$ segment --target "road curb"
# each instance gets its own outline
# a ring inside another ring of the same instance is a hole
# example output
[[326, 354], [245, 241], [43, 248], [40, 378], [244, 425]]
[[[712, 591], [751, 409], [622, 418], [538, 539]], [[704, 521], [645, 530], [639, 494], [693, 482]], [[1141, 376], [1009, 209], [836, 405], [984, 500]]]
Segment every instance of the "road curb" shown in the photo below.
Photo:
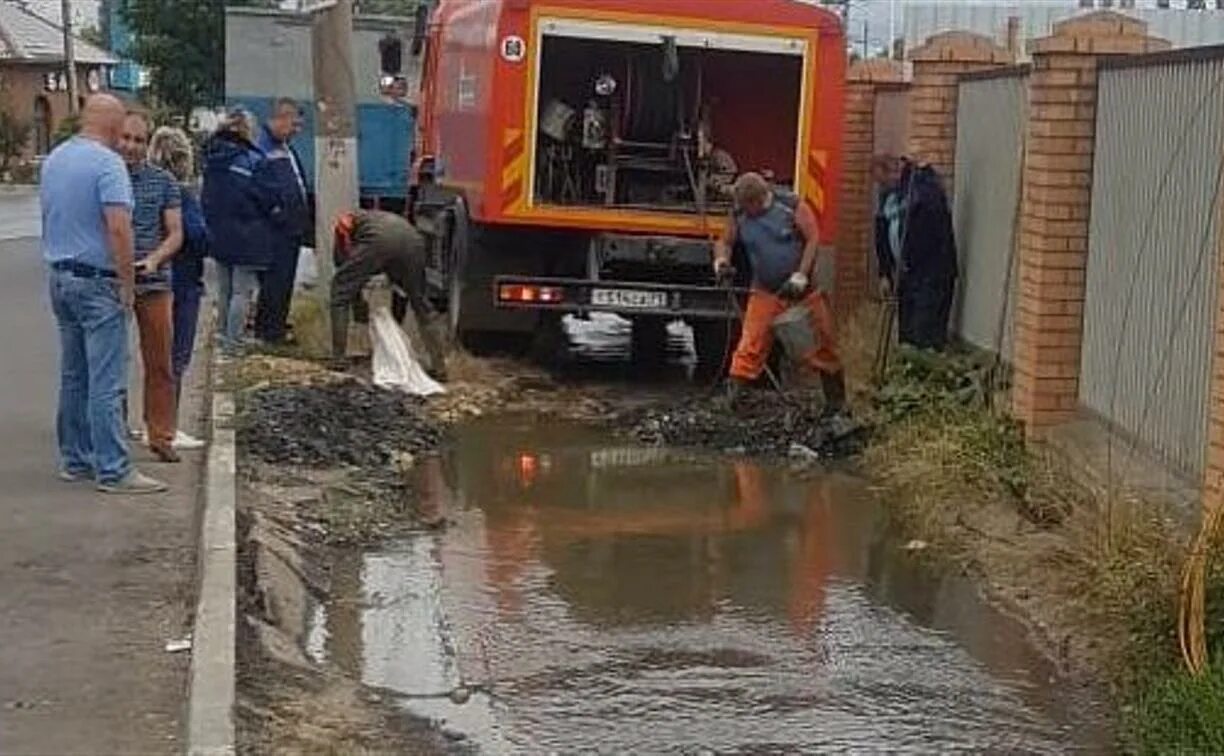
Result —
[[[211, 412], [211, 439], [207, 459], [205, 498], [199, 548], [199, 587], [193, 635], [193, 652], [190, 672], [187, 732], [187, 753], [193, 756], [226, 756], [235, 753], [236, 639], [236, 451], [234, 421], [235, 406], [232, 394], [221, 390], [213, 394]], [[212, 361], [212, 378], [214, 385], [222, 373], [219, 358]]]

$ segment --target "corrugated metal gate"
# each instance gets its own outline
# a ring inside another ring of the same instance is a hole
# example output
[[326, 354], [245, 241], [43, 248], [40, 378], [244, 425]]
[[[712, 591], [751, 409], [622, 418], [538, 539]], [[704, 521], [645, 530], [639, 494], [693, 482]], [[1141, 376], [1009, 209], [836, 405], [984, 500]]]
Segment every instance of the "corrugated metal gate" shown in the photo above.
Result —
[[961, 279], [953, 323], [958, 336], [969, 344], [1010, 358], [1017, 282], [1017, 256], [1013, 253], [1018, 229], [1018, 202], [1020, 193], [1027, 104], [1027, 73], [1023, 70], [965, 80], [959, 86], [955, 181], [953, 214], [961, 263]]
[[1219, 286], [1216, 253], [1218, 200], [1224, 144], [1224, 53], [1217, 50], [1165, 57], [1148, 64], [1104, 68], [1100, 76], [1080, 395], [1082, 404], [1163, 457], [1182, 472], [1198, 477], [1203, 469], [1216, 298]]

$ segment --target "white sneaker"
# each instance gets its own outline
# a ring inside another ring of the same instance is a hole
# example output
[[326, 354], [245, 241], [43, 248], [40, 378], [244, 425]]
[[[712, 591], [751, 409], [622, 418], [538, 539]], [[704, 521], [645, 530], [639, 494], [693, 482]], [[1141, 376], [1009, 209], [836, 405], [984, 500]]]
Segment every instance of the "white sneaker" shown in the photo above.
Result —
[[191, 451], [203, 449], [207, 445], [205, 441], [179, 430], [176, 434], [172, 444], [173, 448], [186, 451]]
[[96, 487], [98, 491], [107, 494], [132, 495], [155, 494], [168, 490], [168, 486], [163, 482], [144, 475], [138, 471], [133, 469], [126, 477], [118, 481], [110, 483], [99, 483]]
[[142, 444], [147, 443], [147, 432], [145, 429], [132, 427], [129, 430], [129, 439]]

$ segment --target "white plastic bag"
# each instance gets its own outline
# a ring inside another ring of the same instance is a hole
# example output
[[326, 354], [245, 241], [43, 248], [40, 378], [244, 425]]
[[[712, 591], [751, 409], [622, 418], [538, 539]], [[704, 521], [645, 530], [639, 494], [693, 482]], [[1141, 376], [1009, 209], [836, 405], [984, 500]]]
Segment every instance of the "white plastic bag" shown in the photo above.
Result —
[[298, 264], [296, 272], [295, 288], [299, 290], [309, 290], [315, 288], [318, 278], [317, 262], [314, 249], [309, 247], [300, 247]]
[[445, 393], [445, 389], [426, 374], [415, 355], [410, 342], [386, 306], [380, 306], [373, 309], [370, 320], [370, 334], [373, 351], [373, 378], [375, 385], [386, 388], [394, 388], [413, 395], [428, 396]]

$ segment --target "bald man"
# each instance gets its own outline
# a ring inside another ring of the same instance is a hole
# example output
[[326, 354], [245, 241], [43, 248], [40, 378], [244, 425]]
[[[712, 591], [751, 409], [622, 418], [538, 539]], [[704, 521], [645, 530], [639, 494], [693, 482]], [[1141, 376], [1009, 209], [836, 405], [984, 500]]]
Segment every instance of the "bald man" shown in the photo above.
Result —
[[134, 246], [132, 222], [133, 195], [127, 169], [118, 152], [126, 111], [120, 100], [107, 95], [93, 95], [84, 106], [79, 134], [59, 145], [43, 163], [40, 186], [43, 227], [42, 251], [49, 268], [50, 297], [61, 341], [60, 387], [57, 420], [60, 478], [69, 483], [92, 481], [103, 493], [146, 494], [164, 491], [167, 486], [136, 471], [131, 463], [122, 414], [122, 398], [128, 382], [127, 318], [135, 293]]

